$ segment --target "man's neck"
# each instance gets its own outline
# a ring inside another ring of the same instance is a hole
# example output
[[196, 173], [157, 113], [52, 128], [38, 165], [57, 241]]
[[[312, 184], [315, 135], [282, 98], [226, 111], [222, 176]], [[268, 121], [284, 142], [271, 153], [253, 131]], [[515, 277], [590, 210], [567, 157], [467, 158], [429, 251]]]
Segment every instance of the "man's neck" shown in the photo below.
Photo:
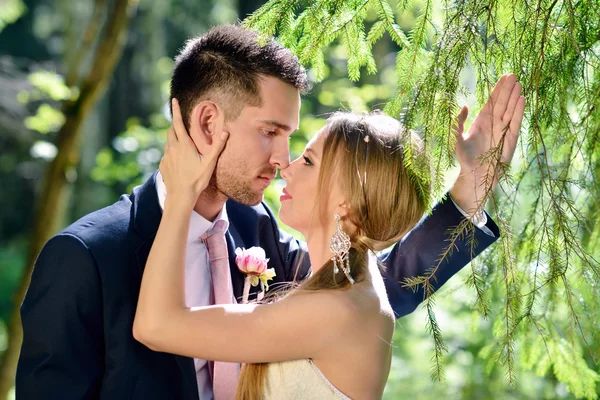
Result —
[[223, 208], [226, 201], [227, 201], [227, 197], [221, 193], [215, 190], [209, 190], [208, 189], [201, 193], [194, 207], [194, 211], [207, 220], [212, 222], [219, 214]]

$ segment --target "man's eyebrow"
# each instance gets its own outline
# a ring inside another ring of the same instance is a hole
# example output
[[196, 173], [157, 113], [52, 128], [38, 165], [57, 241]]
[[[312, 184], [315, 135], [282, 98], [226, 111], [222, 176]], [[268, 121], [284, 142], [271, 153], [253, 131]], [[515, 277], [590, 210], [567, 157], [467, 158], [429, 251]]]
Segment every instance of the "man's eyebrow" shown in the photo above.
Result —
[[258, 122], [276, 127], [285, 131], [292, 131], [292, 129], [290, 126], [286, 125], [274, 120], [261, 120]]

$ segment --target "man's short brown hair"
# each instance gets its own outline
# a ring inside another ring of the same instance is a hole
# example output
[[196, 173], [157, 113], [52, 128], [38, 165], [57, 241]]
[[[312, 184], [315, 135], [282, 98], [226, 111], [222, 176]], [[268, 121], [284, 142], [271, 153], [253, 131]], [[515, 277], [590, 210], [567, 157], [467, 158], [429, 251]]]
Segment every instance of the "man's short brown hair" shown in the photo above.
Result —
[[301, 66], [296, 56], [272, 38], [265, 44], [259, 42], [257, 33], [237, 25], [219, 25], [204, 35], [188, 40], [185, 47], [176, 58], [171, 84], [171, 98], [178, 98], [185, 124], [188, 129], [191, 110], [202, 100], [213, 100], [223, 108], [226, 120], [235, 120], [246, 105], [257, 106], [261, 104], [259, 85], [260, 75], [272, 76], [292, 85], [302, 93], [307, 92], [309, 85], [305, 69]]

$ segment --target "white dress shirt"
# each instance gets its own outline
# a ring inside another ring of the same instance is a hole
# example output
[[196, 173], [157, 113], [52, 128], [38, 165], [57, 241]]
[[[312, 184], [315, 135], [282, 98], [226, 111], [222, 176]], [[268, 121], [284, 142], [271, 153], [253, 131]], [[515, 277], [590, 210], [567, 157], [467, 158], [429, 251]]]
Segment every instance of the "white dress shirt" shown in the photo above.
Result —
[[[217, 220], [224, 220], [228, 225], [228, 219], [225, 205], [213, 223], [207, 220], [194, 211], [191, 213], [187, 244], [185, 274], [185, 298], [187, 307], [209, 306], [214, 304], [208, 253], [206, 246], [200, 236], [212, 228]], [[207, 360], [194, 359], [199, 395], [200, 400], [213, 400], [212, 382], [209, 374]], [[161, 209], [163, 210], [167, 194], [165, 184], [159, 171], [156, 177], [156, 188]]]
[[485, 212], [481, 211], [472, 216], [467, 213], [460, 207], [454, 201], [449, 194], [450, 199], [454, 205], [457, 209], [465, 218], [470, 219], [474, 226], [481, 230], [484, 233], [490, 236], [495, 237], [494, 233], [486, 226], [488, 221], [487, 216]]

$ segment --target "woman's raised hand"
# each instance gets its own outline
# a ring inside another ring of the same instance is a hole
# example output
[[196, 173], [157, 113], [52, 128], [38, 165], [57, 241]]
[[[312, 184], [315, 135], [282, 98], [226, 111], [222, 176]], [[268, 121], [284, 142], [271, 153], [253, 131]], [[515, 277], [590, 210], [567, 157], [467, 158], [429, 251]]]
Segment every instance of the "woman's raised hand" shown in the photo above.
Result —
[[177, 100], [173, 98], [172, 103], [173, 122], [167, 133], [167, 143], [164, 150], [164, 155], [159, 167], [163, 179], [167, 188], [167, 198], [179, 202], [184, 202], [189, 206], [193, 207], [199, 195], [208, 185], [216, 165], [219, 156], [224, 148], [228, 138], [228, 132], [223, 132], [217, 137], [213, 137], [212, 143], [207, 144], [208, 151], [201, 155], [189, 135], [185, 127]]
[[[477, 184], [473, 187], [480, 187], [485, 188], [487, 182], [492, 183], [492, 190], [497, 185], [499, 175], [510, 163], [515, 152], [525, 108], [525, 98], [521, 96], [522, 84], [518, 82], [516, 74], [507, 74], [500, 78], [493, 89], [488, 100], [467, 132], [464, 134], [464, 123], [468, 112], [465, 107], [461, 110], [458, 120], [456, 155], [463, 173], [474, 173], [477, 178]], [[505, 167], [498, 167], [498, 163], [505, 164]], [[487, 178], [487, 175], [494, 176], [493, 180]]]

